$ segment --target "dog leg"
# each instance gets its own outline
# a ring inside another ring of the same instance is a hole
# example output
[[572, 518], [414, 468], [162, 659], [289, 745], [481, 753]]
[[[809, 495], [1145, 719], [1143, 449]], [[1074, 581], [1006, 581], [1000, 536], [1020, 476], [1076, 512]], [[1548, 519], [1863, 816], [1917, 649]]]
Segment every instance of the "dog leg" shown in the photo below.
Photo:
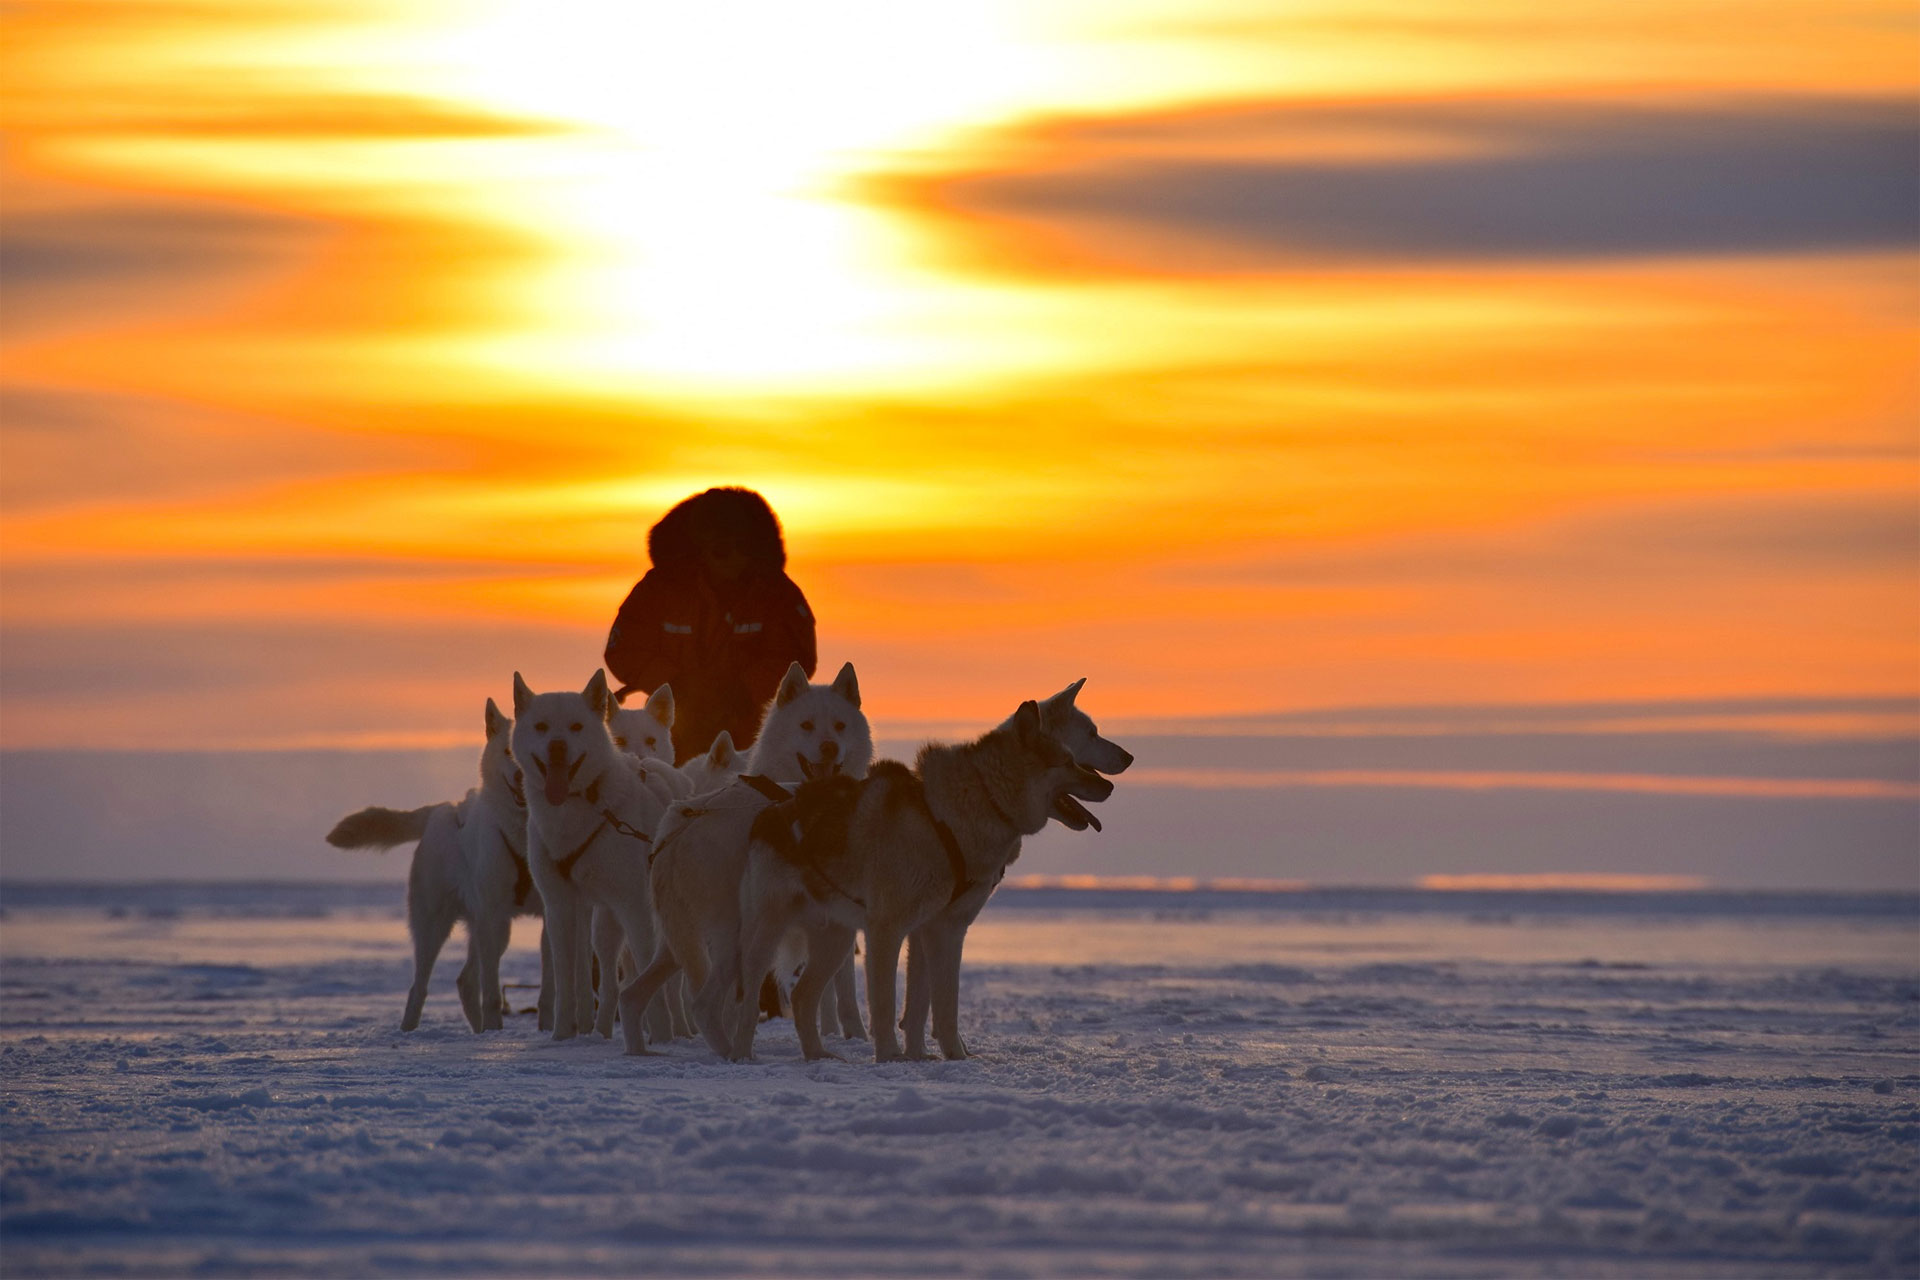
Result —
[[739, 960], [722, 955], [713, 966], [706, 981], [696, 993], [693, 1013], [710, 1048], [723, 1060], [732, 1060], [733, 1054], [729, 1029], [733, 1020], [732, 989], [739, 979]]
[[868, 1037], [862, 1021], [855, 976], [856, 967], [850, 950], [848, 956], [834, 973], [831, 986], [836, 996], [836, 1013], [841, 1036], [849, 1039], [864, 1040]]
[[557, 1041], [568, 1039], [591, 1027], [590, 955], [587, 938], [581, 935], [591, 922], [581, 911], [577, 893], [556, 876], [556, 885], [542, 887], [547, 933], [551, 939], [555, 994], [553, 1038]]
[[476, 1031], [500, 1030], [502, 1026], [502, 1012], [503, 1002], [500, 975], [501, 960], [510, 941], [511, 917], [503, 914], [475, 920], [470, 926], [476, 946], [478, 970], [478, 1001], [482, 1019]]
[[[830, 981], [822, 987], [818, 1004], [818, 1014], [817, 1031], [821, 1037], [838, 1034], [839, 1012], [837, 981]], [[810, 954], [808, 964], [812, 965], [815, 961]]]
[[645, 1008], [663, 984], [679, 976], [681, 967], [664, 941], [656, 950], [649, 966], [619, 991], [621, 1021], [627, 1055], [646, 1056], [650, 1054], [643, 1029]]
[[[661, 947], [650, 904], [628, 900], [611, 909], [617, 929], [626, 942], [619, 950], [623, 956], [631, 947], [637, 954], [656, 955]], [[649, 1044], [662, 1044], [671, 1040], [673, 1032], [672, 1020], [667, 1005], [657, 985], [642, 1008], [640, 1028]], [[619, 1008], [623, 1025], [630, 1015], [624, 1004]], [[632, 1042], [634, 1032], [630, 1029], [625, 1031], [628, 1042]], [[603, 964], [603, 972], [615, 972], [614, 968]]]
[[959, 979], [965, 934], [965, 926], [956, 927], [943, 921], [934, 921], [922, 932], [934, 942], [928, 953], [933, 1033], [946, 1059], [955, 1060], [970, 1056], [958, 1030]]
[[409, 1032], [416, 1030], [421, 1018], [429, 980], [438, 955], [451, 932], [454, 922], [453, 914], [429, 915], [423, 913], [409, 921], [414, 947], [414, 973], [401, 1024], [401, 1030]]
[[826, 1050], [822, 1044], [820, 1026], [822, 1019], [820, 1006], [823, 993], [831, 991], [837, 974], [846, 966], [852, 952], [854, 931], [832, 922], [807, 931], [808, 961], [793, 990], [792, 997], [794, 1021], [804, 1055], [809, 1062], [826, 1058], [842, 1060], [840, 1055]]
[[613, 912], [603, 906], [596, 906], [592, 911], [591, 944], [598, 967], [598, 983], [596, 994], [595, 1029], [603, 1039], [611, 1039], [616, 1007], [615, 993], [618, 989], [618, 958], [625, 945], [625, 935]]
[[686, 974], [682, 972], [669, 981], [664, 989], [664, 997], [671, 1017], [673, 1037], [677, 1039], [692, 1039], [696, 1034], [688, 1010], [691, 994]]
[[924, 1060], [929, 1056], [926, 1049], [927, 1023], [932, 1001], [932, 988], [929, 951], [931, 944], [927, 936], [934, 924], [930, 922], [911, 934], [907, 945], [905, 1009], [900, 1024], [905, 1040], [906, 1056], [913, 1060]]
[[737, 1059], [743, 1061], [755, 1060], [755, 1043], [758, 1025], [762, 1017], [762, 1012], [757, 1001], [744, 999], [732, 1008], [733, 1024], [731, 1040]]
[[895, 1031], [896, 998], [895, 985], [900, 951], [904, 940], [899, 933], [888, 927], [876, 928], [870, 918], [867, 930], [867, 954], [866, 958], [869, 1014], [875, 1061], [880, 1062], [898, 1060], [903, 1056]]
[[[749, 997], [748, 983], [757, 985], [761, 977], [771, 971], [788, 931], [805, 906], [805, 899], [802, 895], [776, 892], [764, 896], [759, 917], [746, 932], [739, 956], [735, 994], [744, 1001]], [[752, 1041], [757, 1025], [757, 1008], [749, 1002], [747, 1019], [734, 1037], [732, 1046], [736, 1061], [751, 1057]], [[817, 1038], [817, 1021], [813, 1032]], [[817, 1004], [813, 1015], [817, 1020]], [[800, 1020], [796, 1012], [796, 1027]]]
[[550, 932], [545, 926], [543, 917], [541, 945], [541, 981], [536, 1005], [537, 1031], [550, 1032], [554, 1028], [555, 984]]
[[456, 979], [456, 989], [462, 1009], [471, 1029], [477, 1033], [484, 1029], [484, 1015], [479, 998], [479, 971], [477, 934], [473, 924], [469, 921], [467, 957]]
[[573, 948], [575, 983], [574, 1023], [573, 1027], [575, 1035], [585, 1035], [594, 1030], [593, 981], [592, 969], [593, 961], [591, 942], [592, 905], [584, 896], [575, 894], [573, 911]]

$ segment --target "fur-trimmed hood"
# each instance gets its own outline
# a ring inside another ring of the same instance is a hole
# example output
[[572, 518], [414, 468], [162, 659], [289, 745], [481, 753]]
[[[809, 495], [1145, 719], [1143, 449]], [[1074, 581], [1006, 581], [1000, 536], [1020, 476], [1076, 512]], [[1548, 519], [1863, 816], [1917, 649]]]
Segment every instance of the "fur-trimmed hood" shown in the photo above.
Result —
[[702, 549], [720, 538], [738, 541], [757, 570], [783, 572], [786, 558], [780, 523], [767, 502], [755, 491], [739, 487], [715, 487], [681, 501], [652, 527], [647, 542], [653, 567], [675, 573], [697, 569]]

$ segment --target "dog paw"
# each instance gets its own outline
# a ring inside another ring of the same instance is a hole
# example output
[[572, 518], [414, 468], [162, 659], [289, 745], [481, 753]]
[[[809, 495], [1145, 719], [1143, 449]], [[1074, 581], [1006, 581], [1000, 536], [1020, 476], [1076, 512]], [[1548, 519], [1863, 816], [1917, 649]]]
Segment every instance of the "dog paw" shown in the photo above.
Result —
[[847, 1062], [845, 1056], [823, 1047], [816, 1052], [810, 1052], [805, 1055], [807, 1061], [829, 1061]]

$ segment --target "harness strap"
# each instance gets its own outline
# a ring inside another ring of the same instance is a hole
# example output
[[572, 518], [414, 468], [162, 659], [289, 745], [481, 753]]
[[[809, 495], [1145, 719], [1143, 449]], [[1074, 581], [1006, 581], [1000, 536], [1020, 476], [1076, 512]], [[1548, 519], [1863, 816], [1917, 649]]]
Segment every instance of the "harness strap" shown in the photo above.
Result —
[[503, 846], [517, 868], [514, 889], [514, 903], [516, 907], [523, 906], [533, 887], [529, 864], [525, 855], [515, 850], [503, 830], [500, 835]]
[[974, 887], [975, 883], [970, 879], [964, 856], [957, 837], [949, 825], [934, 815], [922, 794], [921, 802], [940, 840], [947, 857], [954, 886], [948, 905], [956, 902]]
[[629, 838], [636, 839], [651, 845], [652, 836], [621, 820], [610, 807], [600, 810], [606, 824], [610, 826], [618, 833]]
[[849, 901], [864, 911], [866, 907], [864, 901], [843, 887], [822, 869], [815, 865], [808, 864], [801, 868], [803, 877], [813, 877], [824, 883], [832, 892]]
[[561, 878], [570, 880], [570, 872], [604, 830], [608, 829], [609, 823], [603, 818], [602, 822], [596, 826], [583, 843], [563, 858], [553, 860], [553, 865]]
[[783, 802], [792, 798], [793, 793], [764, 775], [746, 774], [738, 777], [737, 781], [747, 784], [763, 796], [775, 803]]
[[[532, 882], [529, 863], [524, 853], [515, 850], [504, 829], [495, 826], [504, 850], [516, 865], [516, 874], [513, 900], [516, 907], [523, 906], [532, 890]], [[456, 806], [455, 818], [457, 827], [465, 827], [465, 822]], [[524, 810], [524, 800], [518, 806]]]

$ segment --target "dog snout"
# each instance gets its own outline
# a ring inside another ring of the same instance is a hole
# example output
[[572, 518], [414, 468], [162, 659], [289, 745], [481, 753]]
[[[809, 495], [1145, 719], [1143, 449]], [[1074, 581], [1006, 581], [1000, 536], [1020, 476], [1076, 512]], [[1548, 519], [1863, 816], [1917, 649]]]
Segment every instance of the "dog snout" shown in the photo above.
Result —
[[1103, 801], [1111, 795], [1115, 785], [1112, 781], [1098, 773], [1083, 766], [1076, 766], [1076, 777], [1069, 789], [1070, 793], [1079, 798], [1096, 802]]
[[557, 805], [565, 803], [570, 779], [567, 744], [563, 739], [549, 740], [545, 774], [545, 796], [550, 804]]
[[832, 763], [837, 759], [839, 752], [839, 745], [836, 741], [828, 740], [820, 743], [819, 752], [821, 763]]

